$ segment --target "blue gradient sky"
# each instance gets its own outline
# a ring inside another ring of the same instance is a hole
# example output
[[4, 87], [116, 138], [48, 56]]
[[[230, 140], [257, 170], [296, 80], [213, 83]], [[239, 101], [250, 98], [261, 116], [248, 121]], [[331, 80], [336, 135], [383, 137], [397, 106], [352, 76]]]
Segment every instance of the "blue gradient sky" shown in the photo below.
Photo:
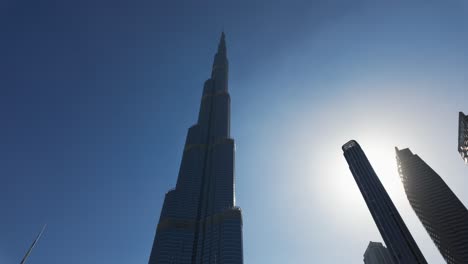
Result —
[[397, 172], [393, 146], [410, 147], [439, 173], [464, 203], [468, 204], [468, 170], [456, 151], [458, 110], [467, 112], [468, 34], [468, 3], [462, 0], [440, 1], [407, 0], [385, 1], [199, 1], [101, 0], [65, 1], [5, 0], [0, 3], [0, 122], [0, 178], [0, 263], [18, 263], [43, 224], [47, 222], [48, 228], [30, 259], [30, 263], [42, 264], [147, 263], [165, 191], [175, 186], [187, 128], [196, 121], [203, 82], [208, 77], [220, 32], [224, 28], [227, 34], [232, 104], [232, 134], [236, 141], [237, 203], [244, 211], [244, 241], [245, 263], [362, 263], [362, 255], [369, 241], [382, 241], [341, 153], [341, 145], [352, 138], [359, 141], [429, 262], [444, 262], [406, 200]]

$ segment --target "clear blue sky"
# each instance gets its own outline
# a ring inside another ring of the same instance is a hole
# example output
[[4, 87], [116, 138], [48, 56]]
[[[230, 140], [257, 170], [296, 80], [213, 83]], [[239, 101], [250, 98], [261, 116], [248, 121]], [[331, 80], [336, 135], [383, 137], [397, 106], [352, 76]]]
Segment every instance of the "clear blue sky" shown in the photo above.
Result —
[[0, 4], [0, 157], [0, 263], [18, 263], [43, 224], [47, 222], [48, 228], [30, 259], [31, 264], [147, 263], [164, 195], [175, 184], [187, 129], [196, 121], [203, 81], [208, 78], [220, 31], [226, 30], [230, 68], [230, 88], [232, 100], [232, 134], [236, 141], [237, 204], [243, 208], [245, 264], [322, 263], [362, 263], [362, 255], [369, 240], [382, 241], [341, 153], [341, 145], [352, 138], [359, 141], [430, 263], [444, 263], [407, 201], [397, 173], [393, 147], [409, 147], [438, 171], [464, 203], [468, 204], [468, 170], [456, 152], [458, 110], [467, 112], [468, 36], [468, 3], [462, 0], [434, 1], [413, 0], [381, 1], [362, 0], [354, 1], [214, 1], [94, 0], [72, 1], [2, 0]]

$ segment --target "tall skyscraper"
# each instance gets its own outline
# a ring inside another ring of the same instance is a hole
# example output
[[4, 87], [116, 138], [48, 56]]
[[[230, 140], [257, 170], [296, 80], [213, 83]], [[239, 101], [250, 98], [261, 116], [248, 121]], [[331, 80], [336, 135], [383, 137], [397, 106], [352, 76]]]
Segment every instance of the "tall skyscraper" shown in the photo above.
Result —
[[342, 149], [351, 171], [372, 216], [389, 251], [394, 259], [395, 263], [402, 264], [425, 264], [427, 263], [393, 203], [372, 167], [360, 145], [356, 141], [352, 140], [343, 145]]
[[205, 82], [199, 111], [198, 122], [189, 128], [179, 172], [177, 183], [175, 188], [166, 193], [150, 257], [148, 264], [243, 264], [242, 225], [241, 209], [235, 206], [234, 156], [235, 152], [234, 140], [230, 136], [230, 96], [228, 90], [228, 65], [225, 36], [222, 32], [217, 52], [214, 58], [211, 77]]
[[463, 160], [468, 164], [468, 115], [464, 115], [464, 113], [463, 112], [459, 112], [459, 122], [458, 143], [458, 151], [460, 154]]
[[368, 246], [364, 254], [364, 263], [367, 264], [394, 264], [393, 258], [392, 257], [387, 248], [386, 248], [379, 242], [373, 242], [371, 241]]
[[438, 174], [422, 160], [419, 156], [414, 154], [408, 149], [399, 150], [395, 147], [398, 166], [398, 170], [408, 199], [412, 207], [428, 233], [445, 259], [450, 264], [464, 264], [468, 263], [468, 213], [467, 209]]

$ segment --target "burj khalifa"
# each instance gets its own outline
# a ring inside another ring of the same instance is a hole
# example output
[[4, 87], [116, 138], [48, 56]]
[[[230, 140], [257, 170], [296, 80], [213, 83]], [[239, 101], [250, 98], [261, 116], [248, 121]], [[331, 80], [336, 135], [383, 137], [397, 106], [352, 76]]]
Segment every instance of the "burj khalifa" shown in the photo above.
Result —
[[242, 228], [242, 217], [240, 208], [235, 205], [235, 179], [234, 175], [235, 159], [235, 144], [230, 135], [230, 96], [228, 90], [228, 66], [227, 53], [224, 33], [222, 33], [217, 52], [214, 59], [211, 76], [204, 84], [197, 123], [189, 128], [187, 135], [176, 187], [166, 193], [150, 257], [149, 264], [243, 264]]

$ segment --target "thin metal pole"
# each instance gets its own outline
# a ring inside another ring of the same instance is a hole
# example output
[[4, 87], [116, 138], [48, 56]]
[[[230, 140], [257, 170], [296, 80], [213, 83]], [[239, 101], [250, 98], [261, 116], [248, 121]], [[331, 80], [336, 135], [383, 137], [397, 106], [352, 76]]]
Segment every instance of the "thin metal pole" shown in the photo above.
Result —
[[40, 232], [36, 238], [33, 242], [29, 249], [20, 263], [21, 264], [25, 264], [27, 259], [31, 253], [33, 249], [37, 243], [44, 231], [47, 225], [48, 224], [45, 224]]

